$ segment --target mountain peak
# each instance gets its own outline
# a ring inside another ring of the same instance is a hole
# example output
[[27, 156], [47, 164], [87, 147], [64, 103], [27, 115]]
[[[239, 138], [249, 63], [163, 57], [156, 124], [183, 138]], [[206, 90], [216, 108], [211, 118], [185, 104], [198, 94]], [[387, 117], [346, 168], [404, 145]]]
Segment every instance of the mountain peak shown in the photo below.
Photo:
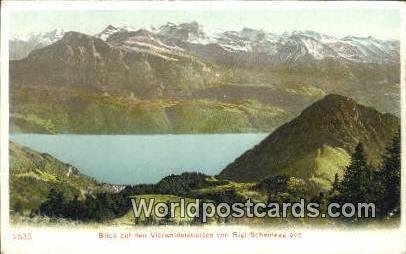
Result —
[[258, 30], [245, 27], [241, 30], [240, 35], [241, 37], [245, 39], [251, 40], [255, 40], [264, 39], [265, 37], [265, 32], [262, 30]]
[[116, 27], [112, 25], [108, 25], [104, 30], [109, 30], [118, 29]]
[[[376, 111], [375, 109], [367, 108], [359, 104], [351, 98], [342, 95], [336, 94], [329, 94], [325, 96], [325, 97], [311, 105], [302, 112], [301, 116], [307, 118], [313, 118], [316, 116], [329, 122], [333, 118], [340, 119], [340, 121], [346, 118], [351, 118], [353, 117], [361, 111], [369, 110]], [[349, 119], [347, 120], [351, 121], [354, 119]]]
[[300, 30], [296, 30], [292, 32], [292, 35], [302, 35], [316, 38], [320, 39], [321, 38], [321, 34], [315, 31], [310, 30], [306, 30], [302, 31]]
[[105, 41], [112, 35], [119, 32], [124, 32], [135, 31], [135, 29], [128, 26], [121, 26], [117, 27], [112, 25], [108, 25], [104, 30], [94, 36]]
[[[350, 106], [355, 106], [358, 104], [352, 98], [337, 94], [327, 94], [325, 97], [320, 100], [315, 103], [311, 106], [307, 108], [310, 109], [316, 107], [321, 107], [326, 109], [331, 108], [347, 105]], [[362, 106], [360, 105], [359, 105], [357, 106]]]
[[47, 38], [52, 40], [53, 41], [54, 41], [63, 37], [64, 33], [64, 30], [60, 28], [57, 28], [53, 30], [44, 34], [43, 33], [43, 38]]
[[82, 37], [91, 37], [91, 36], [80, 32], [74, 31], [69, 31], [65, 33], [63, 37], [63, 38], [67, 38], [76, 36], [80, 37], [84, 36]]
[[332, 94], [327, 94], [324, 98], [324, 100], [328, 100], [343, 101], [353, 101], [353, 99], [349, 97], [348, 97], [338, 94], [330, 93]]
[[167, 39], [171, 39], [185, 41], [192, 41], [197, 39], [206, 37], [204, 30], [203, 32], [203, 27], [198, 24], [197, 22], [183, 23], [177, 24], [168, 22], [167, 24], [160, 27], [158, 33], [158, 34], [167, 38]]
[[399, 119], [393, 115], [381, 113], [374, 109], [359, 104], [351, 98], [336, 94], [329, 94], [322, 99], [314, 103], [307, 108], [296, 118], [278, 128], [258, 145], [241, 156], [222, 171], [218, 177], [222, 178], [246, 182], [262, 180], [270, 176], [285, 175], [299, 177], [307, 180], [311, 179], [321, 182], [331, 182], [336, 172], [341, 175], [358, 142], [364, 143], [368, 160], [373, 165], [380, 163], [381, 156], [399, 127]]
[[91, 36], [86, 34], [74, 31], [70, 31], [65, 33], [61, 40], [65, 42], [71, 43], [74, 42], [85, 40], [90, 40], [94, 38], [94, 37]]

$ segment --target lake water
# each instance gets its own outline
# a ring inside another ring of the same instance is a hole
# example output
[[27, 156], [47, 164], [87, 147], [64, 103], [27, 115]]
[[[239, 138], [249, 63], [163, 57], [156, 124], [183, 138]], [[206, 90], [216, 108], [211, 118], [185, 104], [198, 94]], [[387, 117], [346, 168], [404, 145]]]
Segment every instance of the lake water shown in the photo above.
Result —
[[188, 171], [196, 171], [212, 175], [216, 175], [227, 165], [244, 152], [260, 142], [268, 134], [219, 134], [197, 135], [53, 135], [31, 134], [15, 134], [10, 136], [11, 140], [40, 152], [48, 153], [62, 161], [74, 165], [84, 174], [91, 176], [100, 181], [117, 184], [155, 183], [165, 176], [172, 174], [177, 174]]

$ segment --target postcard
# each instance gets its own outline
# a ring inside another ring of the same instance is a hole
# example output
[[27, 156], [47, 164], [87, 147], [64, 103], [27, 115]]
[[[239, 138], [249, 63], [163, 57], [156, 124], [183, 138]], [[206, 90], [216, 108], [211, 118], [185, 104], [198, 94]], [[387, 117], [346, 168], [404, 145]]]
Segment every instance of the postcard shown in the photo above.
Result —
[[142, 253], [377, 253], [406, 254], [405, 199], [404, 148], [405, 92], [405, 5], [400, 2], [319, 2], [183, 1], [167, 2], [145, 1], [4, 1], [1, 11], [1, 253]]

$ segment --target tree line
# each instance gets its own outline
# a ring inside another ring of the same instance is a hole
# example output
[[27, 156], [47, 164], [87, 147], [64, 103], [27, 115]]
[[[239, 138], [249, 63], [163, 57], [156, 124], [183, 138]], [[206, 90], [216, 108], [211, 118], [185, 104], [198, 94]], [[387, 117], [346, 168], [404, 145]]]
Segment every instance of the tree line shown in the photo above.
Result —
[[[235, 202], [244, 202], [243, 198], [234, 190], [226, 190], [207, 194], [203, 196], [194, 194], [192, 190], [212, 185], [206, 180], [208, 175], [192, 172], [179, 175], [172, 175], [164, 178], [156, 184], [142, 184], [134, 186], [128, 186], [119, 193], [100, 192], [93, 195], [87, 195], [82, 200], [77, 196], [68, 201], [61, 191], [51, 188], [47, 198], [35, 213], [55, 218], [66, 218], [81, 221], [92, 221], [101, 222], [122, 216], [132, 208], [128, 196], [144, 194], [168, 194], [179, 195], [187, 197], [211, 200], [216, 203], [223, 202], [231, 204]], [[323, 203], [329, 202], [348, 203], [375, 203], [377, 216], [383, 218], [395, 217], [400, 215], [400, 173], [401, 169], [400, 146], [400, 136], [398, 132], [382, 159], [382, 164], [379, 168], [375, 168], [368, 163], [365, 155], [363, 143], [358, 143], [352, 156], [350, 164], [345, 171], [341, 180], [337, 173], [331, 189], [328, 193], [322, 193], [318, 196], [311, 198], [312, 201]], [[306, 191], [306, 183], [300, 179], [277, 176], [265, 180], [256, 185], [268, 191], [268, 202], [287, 202], [302, 196]], [[215, 184], [224, 184], [220, 182]]]
[[393, 139], [392, 144], [387, 148], [387, 152], [382, 159], [382, 165], [377, 169], [368, 164], [366, 158], [363, 144], [359, 143], [355, 149], [355, 151], [352, 155], [351, 162], [345, 171], [341, 181], [337, 174], [333, 184], [333, 188], [329, 196], [330, 201], [342, 203], [375, 203], [377, 216], [386, 218], [400, 215], [401, 161], [400, 132], [398, 132]]
[[171, 175], [164, 178], [156, 184], [141, 184], [133, 186], [128, 186], [118, 193], [102, 192], [96, 193], [92, 195], [88, 194], [81, 200], [77, 194], [73, 199], [68, 200], [62, 191], [55, 188], [51, 188], [45, 201], [40, 205], [39, 209], [31, 213], [32, 216], [37, 215], [47, 216], [53, 218], [64, 218], [79, 221], [89, 222], [90, 221], [101, 222], [123, 216], [127, 212], [131, 209], [131, 205], [129, 197], [132, 195], [153, 194], [171, 194], [184, 196], [188, 196], [191, 190], [207, 186], [205, 179], [209, 176], [195, 172], [191, 172], [178, 175]]

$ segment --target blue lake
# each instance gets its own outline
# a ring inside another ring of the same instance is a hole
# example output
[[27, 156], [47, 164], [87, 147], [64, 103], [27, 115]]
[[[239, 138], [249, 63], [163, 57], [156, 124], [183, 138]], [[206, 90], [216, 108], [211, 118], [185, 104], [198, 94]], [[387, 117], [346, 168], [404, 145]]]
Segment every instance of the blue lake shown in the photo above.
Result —
[[31, 134], [12, 134], [9, 139], [18, 143], [40, 152], [48, 153], [62, 161], [74, 165], [84, 174], [91, 176], [100, 181], [117, 184], [155, 183], [165, 176], [172, 174], [177, 174], [188, 171], [196, 171], [212, 175], [216, 175], [227, 165], [233, 161], [240, 155], [263, 140], [269, 134], [220, 134], [186, 135], [53, 135]]

